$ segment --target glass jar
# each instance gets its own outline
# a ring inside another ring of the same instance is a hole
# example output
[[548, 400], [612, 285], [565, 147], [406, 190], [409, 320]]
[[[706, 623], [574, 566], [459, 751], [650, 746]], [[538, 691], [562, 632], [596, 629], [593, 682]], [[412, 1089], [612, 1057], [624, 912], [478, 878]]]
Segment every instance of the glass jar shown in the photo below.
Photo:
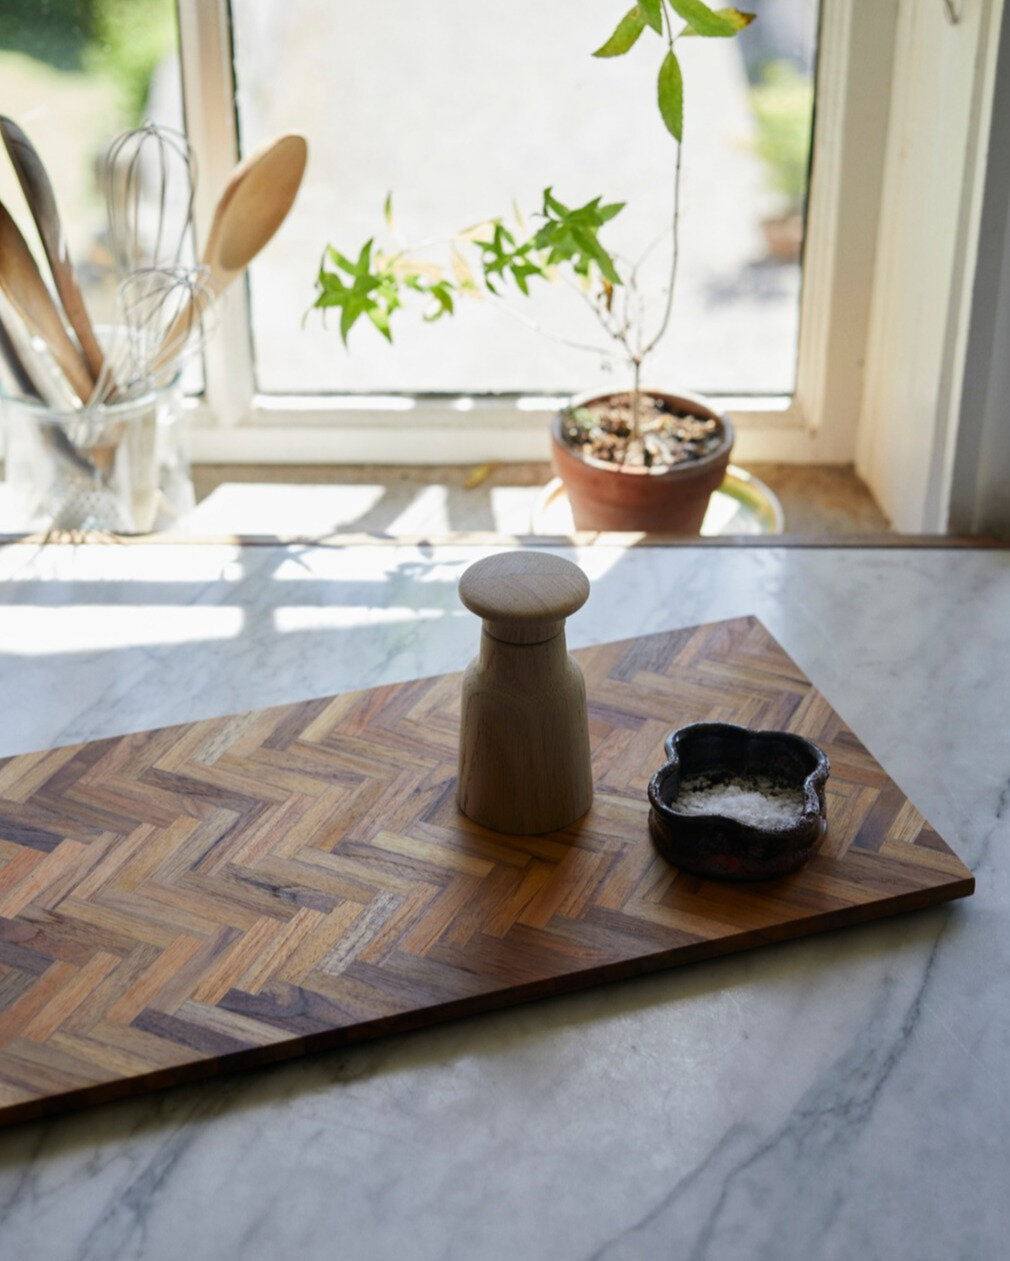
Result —
[[91, 530], [125, 534], [140, 534], [172, 527], [195, 503], [184, 431], [183, 396], [178, 381], [129, 401], [67, 411], [56, 410], [37, 400], [0, 394], [6, 441], [5, 474], [10, 513], [18, 528], [28, 531]]

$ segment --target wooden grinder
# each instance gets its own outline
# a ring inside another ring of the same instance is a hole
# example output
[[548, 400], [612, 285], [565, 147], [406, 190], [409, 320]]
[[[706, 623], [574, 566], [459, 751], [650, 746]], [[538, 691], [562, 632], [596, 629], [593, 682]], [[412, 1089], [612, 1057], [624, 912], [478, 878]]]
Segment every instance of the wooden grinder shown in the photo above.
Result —
[[591, 586], [577, 565], [554, 555], [530, 550], [509, 552], [484, 559], [467, 568], [458, 585], [462, 603], [484, 620], [479, 653], [463, 678], [457, 801], [462, 812], [483, 826], [509, 834], [533, 834], [561, 829], [583, 815], [592, 804], [593, 792], [585, 685], [581, 670], [567, 651], [564, 621], [585, 603]]

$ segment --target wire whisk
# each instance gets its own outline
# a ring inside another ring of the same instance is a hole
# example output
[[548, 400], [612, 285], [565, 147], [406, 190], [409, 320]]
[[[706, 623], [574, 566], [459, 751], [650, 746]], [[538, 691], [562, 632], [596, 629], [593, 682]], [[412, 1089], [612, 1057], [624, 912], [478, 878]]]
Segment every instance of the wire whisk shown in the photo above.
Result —
[[196, 183], [196, 161], [188, 142], [182, 132], [150, 122], [119, 136], [108, 147], [101, 164], [111, 248], [120, 277], [145, 268], [176, 268], [192, 255], [191, 231]]
[[118, 325], [107, 331], [104, 339], [105, 363], [85, 411], [108, 404], [126, 401], [167, 384], [202, 347], [217, 326], [217, 311], [209, 271], [203, 266], [167, 268], [155, 267], [136, 269], [122, 279], [117, 288]]
[[217, 324], [215, 294], [209, 269], [202, 266], [140, 269], [124, 278], [119, 287], [119, 303], [129, 342], [130, 358], [134, 378], [154, 387], [164, 384], [179, 372], [185, 363], [201, 349]]

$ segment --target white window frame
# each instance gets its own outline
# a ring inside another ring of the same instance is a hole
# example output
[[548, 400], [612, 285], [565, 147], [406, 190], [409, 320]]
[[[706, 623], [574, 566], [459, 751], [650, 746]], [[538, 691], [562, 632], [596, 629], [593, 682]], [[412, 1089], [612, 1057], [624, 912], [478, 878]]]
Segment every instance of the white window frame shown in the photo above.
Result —
[[[734, 459], [859, 464], [886, 509], [905, 528], [922, 528], [937, 503], [907, 511], [875, 471], [880, 451], [893, 444], [887, 412], [888, 374], [874, 345], [902, 296], [880, 291], [889, 275], [880, 255], [900, 246], [901, 213], [885, 214], [901, 197], [894, 187], [895, 148], [917, 117], [907, 98], [908, 80], [925, 69], [914, 65], [917, 27], [945, 23], [960, 42], [956, 55], [977, 61], [970, 106], [946, 121], [943, 142], [953, 154], [967, 153], [966, 180], [984, 166], [995, 54], [987, 54], [987, 40], [995, 44], [1004, 0], [822, 0], [812, 182], [806, 234], [796, 390], [791, 398], [719, 399], [738, 427]], [[548, 419], [561, 400], [552, 398], [456, 398], [266, 395], [255, 393], [247, 284], [232, 285], [222, 305], [220, 327], [206, 350], [206, 394], [194, 407], [193, 456], [199, 462], [286, 463], [386, 463], [395, 449], [397, 463], [435, 464], [548, 458]], [[178, 0], [186, 122], [202, 173], [195, 215], [199, 236], [206, 235], [215, 197], [237, 156], [228, 0]], [[968, 320], [951, 297], [971, 268], [977, 208], [968, 192], [957, 214], [959, 234], [949, 271], [937, 286], [937, 310], [905, 313], [920, 323], [933, 321], [940, 344], [957, 349], [949, 321]], [[950, 427], [931, 427], [928, 443], [951, 444]], [[869, 417], [874, 427], [873, 442], [865, 436]]]
[[[1010, 537], [1010, 427], [1006, 421], [1010, 394], [1010, 223], [1010, 151], [993, 136], [985, 168], [985, 180], [967, 338], [961, 369], [958, 431], [952, 461], [940, 467], [948, 480], [949, 494], [946, 528], [954, 532]], [[1010, 119], [1010, 11], [1006, 11], [1000, 35], [991, 119]]]
[[[973, 296], [1000, 252], [981, 239], [989, 172], [1005, 162], [1005, 120], [993, 112], [1005, 95], [1010, 59], [999, 56], [1010, 14], [1003, 0], [900, 0], [895, 38], [895, 57], [871, 310], [867, 328], [864, 382], [857, 439], [857, 467], [900, 532], [941, 533], [981, 524], [982, 517], [957, 474], [978, 423], [977, 400], [988, 393], [989, 380], [968, 381], [969, 347], [989, 342], [1001, 319], [1010, 318], [1005, 291], [1001, 301], [973, 304]], [[994, 464], [1010, 462], [1010, 428], [1003, 423], [985, 455]], [[985, 374], [998, 374], [1005, 351], [985, 364]], [[995, 220], [1007, 210], [990, 205]]]

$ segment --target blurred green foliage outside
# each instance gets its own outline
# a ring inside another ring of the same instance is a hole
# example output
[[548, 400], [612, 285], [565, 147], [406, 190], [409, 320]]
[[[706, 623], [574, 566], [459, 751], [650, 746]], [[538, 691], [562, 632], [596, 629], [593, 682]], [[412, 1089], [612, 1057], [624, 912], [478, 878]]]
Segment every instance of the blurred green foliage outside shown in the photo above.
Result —
[[803, 207], [807, 187], [814, 90], [811, 79], [786, 60], [776, 60], [765, 63], [761, 68], [758, 81], [751, 89], [750, 96], [757, 127], [756, 149], [767, 164], [770, 180], [775, 190], [783, 195], [789, 210], [799, 210]]
[[61, 70], [103, 75], [114, 83], [125, 115], [132, 123], [141, 121], [152, 74], [162, 56], [176, 45], [174, 0], [29, 0], [0, 0], [0, 51], [19, 52]]

